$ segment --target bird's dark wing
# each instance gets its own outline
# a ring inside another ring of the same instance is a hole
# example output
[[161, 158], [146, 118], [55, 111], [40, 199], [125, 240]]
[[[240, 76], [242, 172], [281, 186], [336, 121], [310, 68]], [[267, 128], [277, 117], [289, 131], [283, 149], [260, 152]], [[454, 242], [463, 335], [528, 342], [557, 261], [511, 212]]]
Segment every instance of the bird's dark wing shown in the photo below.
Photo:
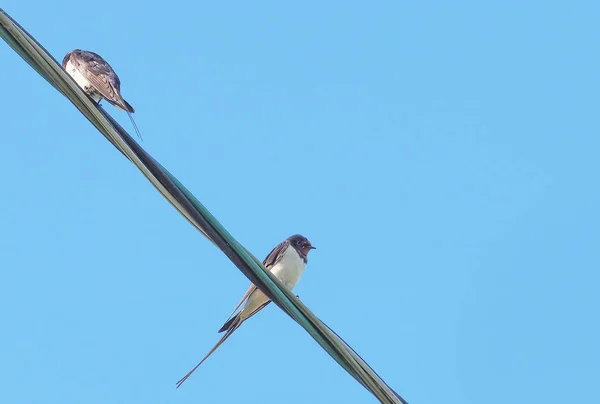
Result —
[[[285, 240], [277, 246], [271, 251], [263, 262], [263, 265], [269, 270], [280, 260], [283, 255], [285, 251], [290, 244], [289, 240]], [[218, 331], [221, 332], [226, 331], [228, 327], [226, 327], [236, 312], [242, 305], [258, 288], [252, 283], [249, 288], [240, 301], [229, 317], [226, 321], [223, 327]], [[264, 307], [262, 305], [261, 309]]]
[[85, 76], [93, 86], [108, 102], [129, 112], [134, 112], [134, 109], [124, 100], [120, 94], [120, 80], [110, 65], [100, 56], [94, 52], [77, 50], [71, 53], [71, 61], [81, 74]]
[[[249, 297], [257, 288], [254, 284], [251, 284], [249, 288], [240, 301], [236, 307], [232, 312], [226, 321], [225, 325], [226, 324], [229, 322], [236, 312]], [[221, 332], [226, 329], [227, 329], [224, 324], [224, 326], [218, 331]]]
[[287, 248], [290, 246], [290, 240], [286, 239], [272, 250], [262, 263], [269, 270], [275, 265], [279, 262]]

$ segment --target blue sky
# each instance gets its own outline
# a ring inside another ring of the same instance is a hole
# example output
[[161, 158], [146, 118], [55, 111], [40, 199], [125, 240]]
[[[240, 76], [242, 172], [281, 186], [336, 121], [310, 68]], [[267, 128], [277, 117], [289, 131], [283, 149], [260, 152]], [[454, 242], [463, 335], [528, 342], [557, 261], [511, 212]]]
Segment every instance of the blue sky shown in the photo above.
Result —
[[[169, 2], [157, 7], [138, 0], [77, 3], [62, 1], [31, 3], [10, 0], [2, 5], [59, 60], [74, 47], [96, 51], [110, 62], [121, 78], [123, 95], [137, 110], [135, 117], [145, 139], [143, 146], [178, 177], [246, 247], [262, 258], [286, 236], [302, 232], [316, 246], [296, 293], [318, 316], [338, 332], [410, 403], [474, 404], [564, 402], [599, 403], [600, 327], [598, 322], [600, 269], [600, 120], [599, 2], [553, 2], [328, 2]], [[70, 103], [2, 43], [0, 50], [4, 78], [0, 108], [3, 113], [0, 158], [4, 196], [0, 201], [0, 319], [0, 403], [288, 403], [377, 402], [293, 322], [272, 305], [244, 325], [177, 391], [174, 384], [218, 341], [217, 331], [248, 286], [248, 280], [215, 248], [192, 228]], [[105, 106], [127, 129], [132, 127], [123, 111]]]

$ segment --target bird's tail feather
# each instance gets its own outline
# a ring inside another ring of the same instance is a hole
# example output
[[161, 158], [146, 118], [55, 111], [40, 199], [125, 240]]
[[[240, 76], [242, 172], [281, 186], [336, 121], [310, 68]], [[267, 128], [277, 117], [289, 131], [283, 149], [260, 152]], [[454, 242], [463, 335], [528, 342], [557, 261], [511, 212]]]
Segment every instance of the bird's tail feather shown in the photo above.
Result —
[[131, 113], [135, 113], [135, 109], [124, 99], [117, 94], [115, 98], [117, 98], [115, 100], [111, 100], [107, 98], [105, 98], [105, 99], [116, 107], [117, 107], [127, 112]]
[[128, 102], [118, 95], [117, 95], [116, 99], [112, 100], [104, 97], [105, 100], [114, 106], [127, 112], [130, 120], [138, 137], [143, 141], [143, 138], [131, 114], [136, 112], [135, 110]]
[[122, 99], [123, 103], [126, 108], [126, 111], [130, 113], [135, 113], [135, 110], [126, 100]]
[[233, 323], [240, 319], [240, 313], [237, 314], [237, 315], [231, 318], [227, 321], [225, 323], [219, 330], [218, 332], [220, 333], [224, 331], [229, 330]]
[[228, 330], [235, 325], [236, 318], [239, 318], [240, 322], [248, 319], [261, 310], [272, 301], [268, 300], [256, 308], [252, 312], [248, 313], [246, 312], [247, 306], [235, 316], [226, 322], [221, 328], [218, 332], [222, 332]]
[[131, 113], [129, 112], [127, 112], [128, 115], [136, 133], [142, 142], [143, 140], [143, 138], [138, 128], [136, 123], [135, 122]]
[[179, 388], [193, 373], [218, 347], [236, 330], [240, 327], [244, 320], [243, 321], [242, 317], [238, 314], [228, 322], [230, 326], [227, 331], [217, 343], [198, 364], [191, 370], [181, 379], [176, 383], [176, 388]]

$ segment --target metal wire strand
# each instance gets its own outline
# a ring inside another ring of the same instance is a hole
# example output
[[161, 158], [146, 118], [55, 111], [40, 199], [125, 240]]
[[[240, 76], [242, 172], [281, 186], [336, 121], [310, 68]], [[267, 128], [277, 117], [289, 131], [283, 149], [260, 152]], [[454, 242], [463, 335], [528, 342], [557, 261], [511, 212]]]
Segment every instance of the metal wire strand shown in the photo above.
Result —
[[152, 184], [184, 217], [218, 248], [237, 266], [244, 275], [310, 334], [329, 355], [382, 403], [408, 403], [386, 384], [364, 360], [340, 337], [322, 322], [269, 272], [262, 266], [261, 262], [236, 241], [216, 219], [172, 174], [149, 155], [136, 142], [110, 115], [88, 97], [62, 68], [58, 62], [26, 31], [0, 8], [0, 35], [16, 53], [24, 59], [31, 67], [74, 104], [77, 109], [127, 158], [133, 163]]

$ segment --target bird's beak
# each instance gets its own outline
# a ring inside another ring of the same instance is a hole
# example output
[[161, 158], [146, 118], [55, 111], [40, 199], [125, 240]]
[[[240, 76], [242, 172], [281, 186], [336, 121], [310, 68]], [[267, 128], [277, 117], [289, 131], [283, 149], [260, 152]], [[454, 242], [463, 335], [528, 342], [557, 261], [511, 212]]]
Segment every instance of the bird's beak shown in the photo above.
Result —
[[316, 249], [316, 247], [312, 246], [310, 246], [310, 249]]

